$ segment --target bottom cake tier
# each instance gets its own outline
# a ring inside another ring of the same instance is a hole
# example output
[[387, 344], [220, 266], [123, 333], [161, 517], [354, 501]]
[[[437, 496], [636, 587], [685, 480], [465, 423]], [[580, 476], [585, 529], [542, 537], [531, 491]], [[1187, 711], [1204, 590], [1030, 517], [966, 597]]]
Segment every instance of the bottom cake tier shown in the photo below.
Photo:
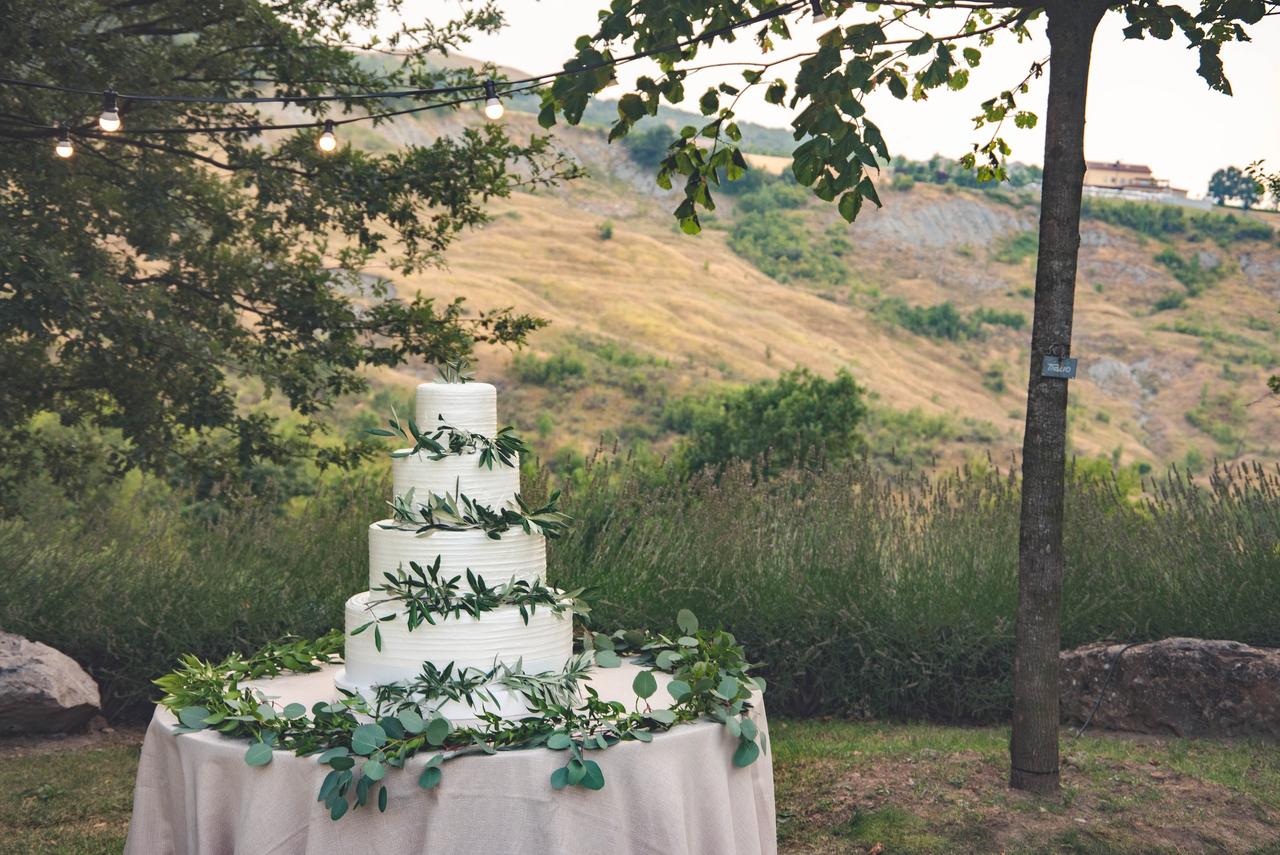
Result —
[[[435, 618], [435, 624], [422, 623], [409, 631], [406, 615], [393, 603], [374, 604], [379, 597], [368, 590], [348, 599], [345, 609], [345, 668], [336, 679], [338, 687], [372, 698], [378, 685], [408, 683], [420, 677], [427, 662], [440, 671], [452, 662], [454, 675], [465, 668], [487, 673], [498, 665], [521, 669], [526, 675], [562, 670], [572, 656], [572, 612], [540, 607], [528, 614], [527, 624], [516, 606], [503, 606], [475, 617], [465, 613]], [[484, 690], [492, 699], [476, 696], [473, 707], [465, 702], [446, 701], [439, 711], [450, 720], [475, 719], [480, 712], [494, 712], [504, 717], [518, 717], [528, 712], [521, 695], [493, 683]], [[358, 634], [352, 634], [359, 626], [392, 614], [394, 619], [376, 622]], [[381, 650], [375, 642], [375, 626], [381, 637]]]

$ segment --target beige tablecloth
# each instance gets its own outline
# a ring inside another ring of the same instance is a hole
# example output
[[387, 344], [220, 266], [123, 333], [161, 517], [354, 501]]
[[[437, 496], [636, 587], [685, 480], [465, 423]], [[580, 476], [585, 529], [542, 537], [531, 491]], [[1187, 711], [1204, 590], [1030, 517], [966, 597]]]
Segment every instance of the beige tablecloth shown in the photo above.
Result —
[[[267, 767], [248, 767], [242, 758], [248, 743], [205, 732], [176, 735], [173, 715], [157, 707], [142, 749], [126, 853], [140, 855], [241, 853], [245, 855], [360, 853], [434, 853], [597, 855], [741, 855], [776, 852], [775, 811], [770, 749], [751, 766], [738, 769], [730, 761], [736, 742], [719, 724], [707, 722], [678, 726], [647, 744], [628, 742], [588, 755], [600, 764], [606, 783], [600, 792], [574, 787], [555, 792], [548, 779], [567, 755], [539, 748], [448, 760], [441, 785], [426, 792], [415, 783], [427, 756], [419, 756], [384, 778], [391, 799], [384, 815], [371, 803], [334, 822], [316, 798], [327, 769], [311, 758], [277, 751]], [[284, 676], [258, 685], [283, 703], [335, 699], [332, 668], [314, 674]], [[630, 702], [635, 666], [597, 671], [592, 683], [604, 698]], [[762, 704], [753, 713], [762, 733], [768, 734]]]

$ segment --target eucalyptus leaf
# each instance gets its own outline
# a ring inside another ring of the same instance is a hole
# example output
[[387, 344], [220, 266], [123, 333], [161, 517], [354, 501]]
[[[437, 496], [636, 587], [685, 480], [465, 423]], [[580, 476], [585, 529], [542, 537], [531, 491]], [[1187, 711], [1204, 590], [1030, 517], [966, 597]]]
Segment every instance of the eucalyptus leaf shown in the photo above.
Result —
[[644, 714], [649, 718], [664, 725], [672, 725], [677, 719], [676, 713], [669, 709], [654, 709]]
[[442, 717], [437, 717], [432, 719], [426, 724], [425, 731], [425, 737], [428, 743], [433, 746], [438, 746], [443, 744], [447, 738], [451, 730], [450, 722]]
[[739, 681], [734, 676], [726, 676], [721, 679], [714, 693], [727, 700], [732, 700], [737, 694], [739, 690]]
[[349, 750], [344, 746], [336, 746], [325, 751], [318, 756], [317, 761], [321, 764], [329, 764], [334, 758], [345, 757], [349, 754]]
[[387, 736], [384, 730], [377, 724], [364, 724], [357, 727], [352, 734], [352, 749], [355, 753], [367, 756], [383, 746], [387, 740]]
[[570, 747], [572, 741], [568, 734], [558, 731], [551, 734], [548, 738], [546, 743], [546, 747], [552, 750], [564, 750]]
[[294, 702], [285, 706], [283, 712], [284, 718], [294, 719], [298, 718], [306, 714], [308, 708], [303, 704]]
[[667, 690], [671, 697], [678, 702], [682, 700], [691, 694], [693, 688], [686, 682], [678, 679], [669, 681], [667, 686]]
[[633, 690], [637, 696], [642, 699], [646, 699], [652, 696], [657, 690], [657, 683], [652, 671], [644, 670], [637, 673], [633, 681]]
[[419, 777], [418, 782], [419, 786], [425, 789], [431, 789], [438, 785], [442, 779], [442, 770], [437, 766], [428, 766], [422, 772]]
[[189, 707], [179, 711], [178, 717], [182, 724], [193, 731], [203, 729], [207, 724], [206, 720], [211, 714], [210, 710], [204, 707]]
[[682, 609], [678, 611], [676, 622], [680, 631], [686, 635], [693, 635], [698, 631], [699, 625], [698, 621], [693, 612], [688, 609]]
[[603, 788], [605, 784], [603, 773], [596, 761], [586, 760], [583, 765], [585, 770], [584, 776], [581, 781], [581, 785], [586, 788], [592, 790], [599, 790]]
[[415, 735], [422, 733], [426, 726], [426, 722], [416, 710], [410, 709], [406, 709], [397, 713], [397, 717], [407, 733]]
[[247, 765], [255, 767], [264, 766], [270, 763], [272, 759], [273, 753], [271, 746], [265, 742], [259, 741], [251, 743], [245, 754], [244, 758]]
[[744, 738], [740, 740], [738, 746], [733, 755], [732, 761], [734, 766], [740, 768], [745, 767], [753, 763], [759, 756], [760, 750], [757, 744], [752, 740]]
[[374, 759], [370, 759], [363, 764], [362, 771], [365, 776], [374, 781], [379, 781], [386, 775], [386, 766], [378, 760]]
[[551, 786], [556, 790], [561, 790], [568, 786], [568, 771], [566, 767], [560, 767], [553, 771], [550, 778]]

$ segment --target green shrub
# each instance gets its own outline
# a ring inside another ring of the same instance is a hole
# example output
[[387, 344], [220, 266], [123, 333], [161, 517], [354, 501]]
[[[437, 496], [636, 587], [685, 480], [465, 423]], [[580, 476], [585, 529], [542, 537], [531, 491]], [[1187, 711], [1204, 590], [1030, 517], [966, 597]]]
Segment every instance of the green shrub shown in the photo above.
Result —
[[775, 210], [763, 211], [751, 210], [740, 213], [735, 219], [729, 234], [729, 246], [736, 253], [751, 262], [764, 273], [781, 283], [804, 282], [831, 285], [844, 285], [848, 279], [848, 268], [834, 250], [826, 232], [815, 233], [799, 214]]
[[776, 380], [758, 383], [710, 397], [685, 398], [668, 407], [664, 420], [667, 427], [684, 435], [679, 457], [689, 471], [721, 466], [736, 460], [754, 460], [768, 456], [770, 470], [802, 464], [819, 457], [828, 460], [846, 459], [858, 453], [864, 445], [857, 428], [866, 413], [863, 392], [848, 372], [842, 370], [831, 381], [800, 368], [782, 375]]
[[522, 382], [551, 387], [577, 388], [587, 373], [587, 364], [573, 349], [563, 349], [544, 359], [533, 354], [517, 353], [513, 359], [512, 368], [515, 377]]
[[1133, 230], [1140, 234], [1164, 240], [1174, 237], [1180, 237], [1190, 240], [1211, 240], [1224, 247], [1236, 242], [1250, 240], [1270, 242], [1275, 239], [1276, 233], [1271, 227], [1252, 218], [1213, 212], [1196, 212], [1174, 205], [1105, 199], [1085, 196], [1082, 202], [1082, 217], [1101, 221]]
[[1026, 316], [1020, 312], [983, 308], [978, 308], [971, 313], [970, 322], [975, 325], [987, 324], [1006, 327], [1017, 330], [1025, 328], [1027, 321]]
[[1183, 284], [1190, 296], [1196, 296], [1223, 278], [1227, 274], [1222, 264], [1214, 267], [1203, 267], [1197, 254], [1185, 259], [1172, 248], [1166, 248], [1155, 256], [1155, 260], [1167, 268], [1176, 280]]
[[1185, 305], [1186, 297], [1185, 293], [1173, 292], [1172, 291], [1164, 294], [1156, 300], [1153, 306], [1154, 311], [1158, 312], [1179, 309]]
[[667, 126], [659, 124], [649, 126], [641, 130], [628, 133], [622, 140], [628, 154], [637, 165], [656, 171], [657, 166], [667, 155], [667, 148], [679, 135]]
[[982, 336], [984, 324], [1020, 329], [1026, 326], [1026, 316], [1017, 312], [983, 308], [978, 308], [965, 317], [950, 301], [930, 306], [910, 305], [900, 298], [888, 298], [880, 302], [875, 311], [878, 316], [915, 334], [935, 339], [958, 341]]
[[999, 262], [1009, 264], [1019, 264], [1028, 258], [1032, 258], [1038, 253], [1038, 232], [1034, 230], [1022, 230], [997, 239], [993, 248], [992, 258]]

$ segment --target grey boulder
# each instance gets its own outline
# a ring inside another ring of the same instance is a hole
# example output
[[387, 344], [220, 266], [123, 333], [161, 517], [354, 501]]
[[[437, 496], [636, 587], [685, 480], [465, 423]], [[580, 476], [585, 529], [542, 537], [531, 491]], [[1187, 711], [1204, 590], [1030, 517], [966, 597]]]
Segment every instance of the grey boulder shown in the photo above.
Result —
[[1134, 645], [1096, 643], [1060, 653], [1060, 706], [1063, 722], [1081, 725], [1102, 697], [1089, 727], [1181, 736], [1280, 736], [1280, 649], [1254, 647], [1234, 641], [1172, 638]]
[[83, 728], [99, 710], [101, 701], [97, 684], [74, 660], [50, 646], [13, 634], [0, 632], [0, 734], [55, 733], [72, 731]]

